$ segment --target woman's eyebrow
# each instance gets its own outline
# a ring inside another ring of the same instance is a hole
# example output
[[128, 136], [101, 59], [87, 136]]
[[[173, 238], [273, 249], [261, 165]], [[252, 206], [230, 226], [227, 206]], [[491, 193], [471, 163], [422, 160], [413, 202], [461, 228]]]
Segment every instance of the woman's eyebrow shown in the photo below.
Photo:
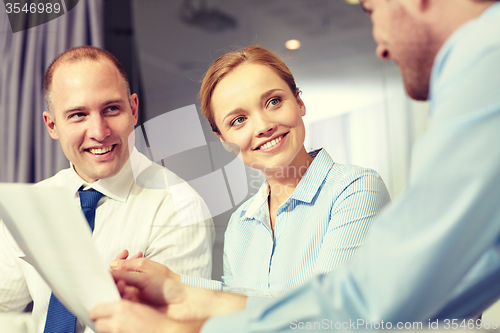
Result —
[[233, 110], [226, 114], [224, 118], [223, 119], [224, 122], [228, 117], [234, 116], [232, 115], [238, 114], [243, 112], [245, 111], [241, 108], [237, 108]]
[[272, 89], [266, 92], [261, 95], [261, 101], [266, 99], [271, 96], [271, 95], [277, 91], [284, 91], [281, 89]]

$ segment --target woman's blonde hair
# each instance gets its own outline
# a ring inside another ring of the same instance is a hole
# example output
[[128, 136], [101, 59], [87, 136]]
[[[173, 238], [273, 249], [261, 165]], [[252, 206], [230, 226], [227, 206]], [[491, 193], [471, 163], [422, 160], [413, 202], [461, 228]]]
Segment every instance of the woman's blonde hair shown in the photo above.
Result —
[[218, 83], [229, 73], [238, 66], [244, 63], [260, 64], [271, 68], [279, 77], [285, 81], [294, 95], [298, 92], [293, 75], [283, 61], [274, 53], [260, 46], [248, 46], [240, 50], [225, 54], [218, 58], [209, 68], [202, 82], [199, 95], [203, 113], [209, 122], [213, 131], [220, 134], [219, 130], [215, 122], [211, 105], [211, 100], [213, 92]]

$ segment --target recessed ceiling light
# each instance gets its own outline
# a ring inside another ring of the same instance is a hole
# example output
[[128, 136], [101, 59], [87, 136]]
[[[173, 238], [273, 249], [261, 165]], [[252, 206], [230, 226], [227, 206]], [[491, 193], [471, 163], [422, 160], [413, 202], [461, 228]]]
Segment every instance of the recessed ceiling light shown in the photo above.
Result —
[[360, 0], [345, 0], [346, 3], [353, 5], [358, 5], [360, 4]]
[[290, 39], [292, 40], [288, 40], [285, 44], [285, 47], [290, 50], [295, 50], [300, 48], [301, 46], [301, 45], [300, 41], [294, 39]]

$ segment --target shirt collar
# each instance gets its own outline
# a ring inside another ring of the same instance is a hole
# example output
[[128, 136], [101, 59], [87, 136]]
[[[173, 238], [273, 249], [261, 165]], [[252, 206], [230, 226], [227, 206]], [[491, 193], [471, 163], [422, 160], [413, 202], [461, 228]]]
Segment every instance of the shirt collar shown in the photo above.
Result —
[[269, 195], [270, 190], [267, 181], [262, 184], [262, 185], [257, 193], [253, 196], [253, 200], [252, 201], [249, 205], [246, 210], [245, 215], [248, 218], [256, 218], [255, 213], [264, 205], [262, 204], [267, 204], [267, 202]]
[[452, 51], [455, 45], [463, 36], [469, 32], [469, 27], [482, 18], [493, 16], [498, 11], [500, 11], [500, 2], [496, 2], [491, 5], [476, 18], [468, 21], [456, 29], [446, 40], [440, 48], [435, 57], [431, 72], [430, 88], [429, 93], [429, 99], [430, 105], [428, 114], [432, 116], [434, 112], [434, 102], [436, 93], [435, 93], [437, 82], [443, 70], [449, 55]]
[[[323, 148], [309, 153], [314, 159], [292, 194], [288, 200], [293, 199], [309, 203], [311, 203], [332, 167], [334, 163], [328, 153]], [[267, 182], [265, 182], [254, 196], [252, 201], [247, 208], [245, 214], [246, 218], [257, 218], [255, 215], [263, 205], [263, 204], [267, 202], [270, 190]]]
[[149, 165], [145, 165], [144, 161], [141, 160], [139, 152], [134, 148], [129, 158], [122, 168], [119, 173], [111, 177], [103, 179], [100, 179], [93, 183], [87, 183], [77, 174], [72, 163], [70, 163], [72, 175], [69, 182], [69, 185], [72, 192], [76, 193], [82, 185], [95, 189], [108, 197], [121, 202], [126, 202], [130, 193], [132, 187], [135, 182], [135, 178], [140, 174], [140, 172], [149, 166], [152, 162], [148, 160], [150, 162]]
[[324, 149], [320, 149], [319, 151], [310, 152], [310, 154], [316, 153], [316, 156], [290, 197], [290, 199], [311, 203], [313, 198], [315, 197], [329, 172], [334, 164], [332, 159]]

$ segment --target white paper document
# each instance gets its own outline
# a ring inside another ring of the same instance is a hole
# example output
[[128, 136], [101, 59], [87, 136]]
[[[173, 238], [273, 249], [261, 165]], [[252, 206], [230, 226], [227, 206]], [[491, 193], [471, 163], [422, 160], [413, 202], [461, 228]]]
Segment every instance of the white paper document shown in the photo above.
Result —
[[89, 311], [99, 303], [120, 301], [120, 296], [107, 266], [100, 257], [92, 242], [90, 229], [80, 207], [71, 199], [71, 195], [66, 188], [57, 188], [41, 187], [25, 184], [0, 183], [0, 216], [25, 255], [24, 259], [34, 267], [44, 279], [58, 298], [66, 307], [89, 327], [94, 328], [93, 322], [88, 318]]

